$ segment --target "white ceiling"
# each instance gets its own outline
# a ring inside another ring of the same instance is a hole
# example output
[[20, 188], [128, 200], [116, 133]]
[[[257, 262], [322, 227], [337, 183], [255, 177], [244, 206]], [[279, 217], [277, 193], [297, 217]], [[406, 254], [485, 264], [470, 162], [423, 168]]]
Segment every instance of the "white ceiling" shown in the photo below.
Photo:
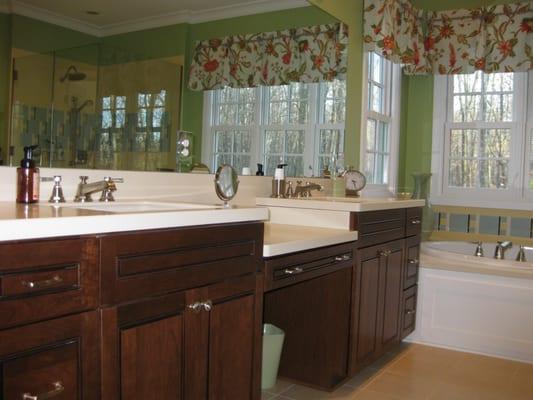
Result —
[[[195, 23], [271, 11], [301, 7], [310, 5], [306, 0], [176, 0], [6, 0], [0, 0], [0, 11], [6, 11], [42, 20], [98, 36], [103, 36], [183, 22]], [[100, 15], [89, 15], [85, 11], [97, 11]]]

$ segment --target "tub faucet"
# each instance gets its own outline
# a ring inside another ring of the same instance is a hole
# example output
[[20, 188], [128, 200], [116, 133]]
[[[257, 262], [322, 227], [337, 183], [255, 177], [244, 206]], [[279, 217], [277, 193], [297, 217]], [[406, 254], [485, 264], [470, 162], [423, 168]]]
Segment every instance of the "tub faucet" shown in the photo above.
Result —
[[494, 258], [499, 260], [503, 260], [505, 256], [505, 251], [509, 249], [513, 246], [512, 242], [508, 241], [503, 241], [505, 242], [498, 241], [495, 250]]
[[477, 246], [474, 255], [477, 257], [483, 257], [484, 255], [482, 244], [481, 240], [476, 243]]
[[521, 245], [517, 254], [516, 261], [521, 262], [527, 262], [526, 256], [525, 253], [525, 246]]

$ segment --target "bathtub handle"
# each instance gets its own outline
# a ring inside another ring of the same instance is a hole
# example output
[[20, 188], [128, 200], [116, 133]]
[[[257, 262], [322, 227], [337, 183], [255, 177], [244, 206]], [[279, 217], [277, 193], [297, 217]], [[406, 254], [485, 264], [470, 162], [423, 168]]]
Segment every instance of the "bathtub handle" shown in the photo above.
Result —
[[418, 264], [419, 262], [419, 260], [417, 259], [408, 259], [408, 263], [411, 264]]

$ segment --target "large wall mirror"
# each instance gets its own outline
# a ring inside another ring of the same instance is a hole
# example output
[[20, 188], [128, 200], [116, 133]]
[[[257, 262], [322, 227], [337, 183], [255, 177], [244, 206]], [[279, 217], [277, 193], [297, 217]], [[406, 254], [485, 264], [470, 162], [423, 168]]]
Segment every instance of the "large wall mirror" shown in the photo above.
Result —
[[[0, 52], [8, 48], [12, 64], [8, 76], [0, 85], [0, 91], [6, 88], [8, 109], [1, 128], [4, 165], [17, 165], [22, 156], [22, 147], [38, 143], [37, 163], [42, 167], [187, 172], [200, 163], [213, 172], [222, 163], [232, 164], [240, 173], [247, 166], [254, 175], [258, 164], [263, 164], [266, 175], [272, 175], [276, 164], [288, 164], [287, 176], [320, 176], [333, 163], [338, 163], [344, 150], [346, 91], [346, 83], [340, 80], [320, 83], [195, 92], [187, 89], [188, 66], [195, 41], [214, 37], [315, 25], [336, 21], [332, 16], [313, 6], [226, 19], [213, 18], [211, 22], [166, 24], [148, 29], [133, 29], [116, 33], [110, 28], [125, 22], [112, 19], [118, 13], [114, 3], [99, 10], [93, 25], [101, 30], [93, 34], [87, 31], [91, 15], [84, 11], [80, 18], [84, 29], [77, 30], [72, 24], [74, 9], [60, 2], [45, 6], [36, 1], [34, 5], [57, 15], [56, 24], [35, 14], [31, 18], [17, 14], [15, 5], [11, 14], [0, 14], [9, 24], [10, 36], [0, 36]], [[134, 10], [128, 4], [130, 20], [138, 20], [146, 10]], [[187, 2], [190, 7], [204, 7], [206, 12], [214, 8], [213, 4], [192, 6]], [[230, 7], [243, 1], [223, 0]], [[60, 21], [62, 15], [69, 24]]]

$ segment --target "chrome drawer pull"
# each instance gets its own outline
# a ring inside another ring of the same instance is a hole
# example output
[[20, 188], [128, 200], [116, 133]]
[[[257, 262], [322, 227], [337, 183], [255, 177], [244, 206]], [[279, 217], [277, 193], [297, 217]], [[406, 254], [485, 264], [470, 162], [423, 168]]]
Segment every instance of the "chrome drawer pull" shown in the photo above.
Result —
[[295, 267], [293, 268], [288, 268], [284, 270], [284, 274], [289, 275], [296, 275], [304, 272], [303, 268], [299, 267]]
[[406, 310], [405, 313], [407, 315], [412, 315], [416, 313], [416, 311], [414, 310]]
[[413, 225], [417, 225], [421, 224], [421, 220], [419, 219], [413, 219], [412, 221], [411, 219], [411, 224]]
[[191, 310], [195, 313], [198, 313], [202, 311], [206, 311], [208, 312], [212, 310], [213, 305], [211, 300], [207, 300], [207, 301], [200, 302], [196, 302], [187, 306], [187, 308]]
[[392, 252], [389, 250], [382, 250], [378, 251], [378, 256], [382, 257], [386, 257], [390, 256]]
[[417, 259], [408, 259], [408, 263], [411, 264], [418, 264], [419, 262], [419, 260]]
[[54, 275], [51, 279], [40, 281], [22, 281], [22, 285], [32, 289], [36, 289], [41, 288], [48, 287], [59, 284], [63, 282], [63, 278], [62, 278], [58, 275]]
[[205, 311], [210, 312], [212, 309], [213, 305], [211, 300], [207, 300], [207, 301], [201, 303], [204, 310]]
[[57, 381], [59, 382], [54, 382], [53, 385], [54, 389], [48, 392], [40, 394], [34, 395], [33, 395], [29, 393], [24, 393], [22, 399], [25, 400], [37, 400], [50, 399], [64, 392], [64, 386], [61, 382]]
[[347, 261], [351, 259], [351, 256], [349, 254], [345, 254], [341, 256], [336, 256], [335, 259], [336, 262]]

